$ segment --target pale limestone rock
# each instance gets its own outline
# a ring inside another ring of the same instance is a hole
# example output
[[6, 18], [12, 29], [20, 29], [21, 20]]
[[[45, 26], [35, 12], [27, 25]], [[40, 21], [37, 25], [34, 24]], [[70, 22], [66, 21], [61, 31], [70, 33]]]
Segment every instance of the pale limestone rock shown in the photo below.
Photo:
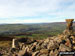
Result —
[[12, 48], [16, 48], [15, 44], [15, 40], [17, 39], [13, 39], [12, 42]]

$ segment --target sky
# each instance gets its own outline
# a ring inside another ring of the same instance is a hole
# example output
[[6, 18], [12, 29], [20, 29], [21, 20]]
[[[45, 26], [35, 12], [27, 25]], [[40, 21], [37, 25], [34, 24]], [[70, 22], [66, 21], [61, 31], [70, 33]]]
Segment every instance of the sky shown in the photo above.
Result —
[[66, 18], [67, 19], [75, 19], [75, 0], [0, 0], [0, 24], [7, 23], [12, 23], [10, 24], [17, 23], [43, 23], [58, 22], [64, 22]]

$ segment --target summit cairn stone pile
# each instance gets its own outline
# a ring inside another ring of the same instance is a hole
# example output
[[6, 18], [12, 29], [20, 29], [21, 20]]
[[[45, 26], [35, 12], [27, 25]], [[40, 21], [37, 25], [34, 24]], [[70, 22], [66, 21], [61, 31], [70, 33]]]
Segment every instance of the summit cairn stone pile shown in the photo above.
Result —
[[74, 49], [75, 51], [75, 36], [73, 30], [73, 25], [72, 27], [74, 19], [66, 19], [67, 25], [67, 27], [63, 34], [67, 35], [69, 39], [69, 41], [68, 39], [66, 45], [70, 44], [68, 43], [71, 42], [72, 46], [71, 45], [72, 49]]
[[[72, 28], [73, 20], [75, 19], [66, 19], [67, 25], [66, 31], [65, 29], [64, 32], [61, 34], [57, 36], [51, 37], [43, 40], [39, 40], [38, 42], [38, 40], [34, 41], [34, 39], [30, 44], [24, 43], [22, 43], [18, 42], [20, 47], [20, 48], [15, 51], [14, 52], [13, 54], [10, 50], [8, 54], [5, 55], [8, 56], [58, 56], [58, 55], [60, 51], [65, 51], [63, 52], [68, 51], [75, 51], [75, 45], [74, 47], [75, 41], [75, 35], [73, 33], [73, 26]], [[17, 48], [17, 47], [16, 46], [16, 48]]]
[[69, 34], [69, 35], [73, 34], [73, 25], [72, 27], [73, 24], [73, 20], [75, 19], [66, 19], [67, 27], [65, 31], [65, 34]]

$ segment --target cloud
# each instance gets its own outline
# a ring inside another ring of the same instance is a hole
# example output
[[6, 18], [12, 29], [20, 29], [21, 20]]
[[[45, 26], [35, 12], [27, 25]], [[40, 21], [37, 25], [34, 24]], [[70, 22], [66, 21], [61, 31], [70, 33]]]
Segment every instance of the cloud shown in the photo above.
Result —
[[[24, 22], [33, 22], [34, 19], [34, 22], [49, 22], [48, 20], [58, 21], [56, 20], [61, 21], [62, 21], [66, 18], [75, 18], [74, 14], [75, 16], [75, 1], [73, 0], [0, 0], [0, 22], [5, 22], [4, 19], [6, 19], [6, 22], [11, 23], [11, 22], [13, 18], [13, 22], [12, 23], [16, 22], [17, 24], [19, 21]], [[42, 20], [43, 18], [43, 21]], [[59, 19], [61, 20], [58, 20]]]
[[[2, 16], [3, 17], [4, 16], [4, 17], [13, 17], [13, 16], [35, 16], [38, 15], [39, 13], [42, 13], [42, 12], [48, 12], [48, 11], [56, 10], [57, 9], [57, 1], [56, 0], [8, 0], [6, 1], [4, 0], [4, 2], [0, 0], [1, 6], [0, 6], [1, 9], [0, 11], [1, 13], [0, 13], [0, 16]], [[2, 3], [1, 3], [2, 2]], [[6, 2], [6, 3], [5, 2]], [[3, 3], [3, 4], [2, 4]]]
[[8, 23], [12, 24], [19, 23], [42, 23], [49, 22], [49, 21], [48, 17], [47, 20], [44, 18], [39, 18], [41, 19], [37, 18], [39, 19], [32, 19], [34, 20], [30, 19], [21, 19], [23, 20], [19, 19], [14, 19], [16, 20], [12, 19], [11, 20], [7, 19], [3, 20], [5, 21], [1, 20], [0, 19], [1, 22], [0, 23]]

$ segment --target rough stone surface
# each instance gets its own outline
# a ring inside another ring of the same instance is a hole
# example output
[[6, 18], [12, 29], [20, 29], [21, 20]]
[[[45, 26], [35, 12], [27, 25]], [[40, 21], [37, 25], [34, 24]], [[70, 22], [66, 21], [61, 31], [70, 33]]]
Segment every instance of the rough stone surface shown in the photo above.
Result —
[[59, 49], [59, 51], [71, 51], [71, 48], [68, 47], [63, 44], [60, 44]]

